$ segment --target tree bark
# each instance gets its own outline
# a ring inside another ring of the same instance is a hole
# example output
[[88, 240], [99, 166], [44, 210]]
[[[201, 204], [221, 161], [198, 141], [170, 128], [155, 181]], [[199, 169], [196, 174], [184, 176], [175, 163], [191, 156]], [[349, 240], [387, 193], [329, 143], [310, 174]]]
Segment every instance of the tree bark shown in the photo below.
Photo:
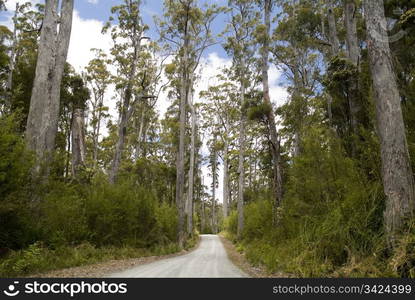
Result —
[[[345, 16], [346, 37], [346, 41], [348, 58], [357, 69], [359, 68], [360, 49], [358, 43], [357, 28], [356, 5], [354, 0], [345, 0], [344, 6]], [[351, 82], [349, 88], [349, 100], [350, 120], [352, 132], [357, 135], [358, 125], [358, 115], [361, 108], [359, 101], [358, 80], [357, 76], [351, 79]], [[355, 146], [353, 146], [353, 152], [355, 152]]]
[[360, 50], [357, 33], [357, 8], [354, 0], [345, 0], [344, 8], [345, 14], [346, 39], [348, 57], [354, 66], [358, 66], [360, 58]]
[[228, 142], [226, 138], [225, 140], [224, 150], [223, 161], [223, 167], [224, 171], [223, 180], [223, 214], [225, 218], [228, 216], [229, 204], [229, 178], [228, 151]]
[[178, 211], [178, 241], [179, 247], [183, 247], [185, 239], [185, 224], [184, 200], [183, 196], [184, 192], [185, 175], [184, 171], [185, 149], [186, 114], [187, 94], [189, 90], [188, 83], [188, 49], [190, 42], [190, 38], [188, 34], [188, 20], [186, 20], [184, 34], [183, 54], [182, 61], [182, 68], [180, 92], [179, 117], [179, 149], [177, 157], [176, 174], [176, 203]]
[[216, 234], [218, 230], [217, 225], [216, 202], [216, 196], [217, 176], [217, 160], [218, 156], [216, 148], [217, 140], [217, 136], [215, 132], [213, 143], [214, 143], [212, 162], [211, 160], [212, 168], [212, 230], [214, 234]]
[[93, 139], [93, 162], [94, 168], [96, 171], [98, 164], [98, 148], [99, 142], [100, 128], [102, 115], [103, 99], [104, 95], [102, 91], [99, 96], [98, 101], [98, 113], [97, 117], [95, 111], [94, 113], [94, 118], [96, 116], [96, 119], [96, 124], [94, 124], [93, 133], [94, 134]]
[[71, 129], [72, 135], [72, 174], [74, 178], [78, 178], [80, 172], [85, 165], [85, 152], [86, 154], [85, 145], [85, 136], [84, 113], [84, 109], [75, 108], [72, 119], [72, 131]]
[[334, 56], [338, 55], [340, 48], [340, 43], [338, 37], [337, 30], [336, 21], [333, 9], [333, 5], [330, 0], [328, 10], [328, 14], [329, 34], [329, 41], [331, 45], [331, 52], [332, 56]]
[[[58, 0], [47, 0], [45, 6], [45, 15], [39, 41], [38, 56], [35, 75], [26, 130], [26, 137], [27, 145], [30, 150], [34, 151], [37, 157], [37, 163], [35, 169], [35, 173], [39, 174], [42, 163], [51, 162], [51, 156], [55, 146], [55, 140], [58, 127], [58, 121], [60, 101], [60, 88], [69, 45], [72, 25], [73, 5], [73, 0], [65, 0], [61, 1], [60, 18], [58, 15]], [[48, 168], [46, 165], [45, 174], [48, 175]]]
[[[187, 227], [188, 225], [187, 231], [190, 236], [193, 235], [193, 203], [194, 199], [193, 195], [194, 183], [194, 170], [195, 158], [195, 154], [196, 122], [196, 114], [195, 109], [193, 103], [193, 91], [189, 90], [188, 92], [190, 95], [188, 104], [191, 112], [191, 135], [190, 158], [190, 163], [188, 177], [188, 200], [187, 223]], [[190, 88], [192, 89], [192, 84], [190, 84]]]
[[[275, 191], [274, 208], [276, 209], [280, 204], [282, 200], [282, 180], [280, 166], [280, 148], [274, 113], [272, 108], [272, 104], [270, 99], [269, 88], [268, 69], [269, 71], [269, 54], [270, 24], [271, 5], [273, 1], [269, 0], [264, 0], [264, 21], [266, 28], [266, 36], [261, 50], [262, 62], [262, 73], [263, 95], [264, 103], [271, 108], [267, 114], [270, 145], [271, 155], [272, 153], [273, 171], [273, 184]], [[272, 215], [276, 216], [276, 210]]]
[[[200, 206], [201, 212], [201, 224], [200, 222], [201, 228], [201, 233], [204, 233], [206, 228], [206, 224], [205, 209], [205, 203], [203, 199], [201, 199], [201, 208]], [[202, 182], [202, 189], [204, 185]]]
[[376, 105], [377, 129], [380, 140], [382, 165], [382, 175], [384, 190], [386, 197], [386, 205], [384, 216], [387, 238], [391, 246], [395, 244], [396, 236], [407, 218], [413, 217], [415, 205], [414, 190], [414, 181], [411, 167], [400, 100], [396, 77], [394, 72], [384, 9], [384, 2], [380, 0], [365, 0], [365, 15], [367, 30], [367, 35], [374, 94]]
[[[293, 157], [298, 157], [301, 153], [301, 136], [302, 134], [304, 117], [302, 111], [302, 105], [298, 105], [298, 102], [296, 106], [296, 107], [300, 107], [300, 111], [298, 112], [298, 116], [296, 121], [295, 128], [293, 146], [294, 146]], [[294, 74], [294, 88], [292, 96], [294, 99], [294, 101], [301, 101], [303, 85], [303, 81], [300, 77], [300, 69], [298, 61], [296, 61], [295, 64], [293, 72]]]
[[7, 101], [5, 102], [8, 107], [9, 110], [12, 99], [13, 79], [13, 75], [15, 67], [16, 50], [17, 40], [17, 23], [18, 21], [17, 16], [18, 18], [19, 3], [17, 2], [16, 4], [14, 17], [13, 18], [13, 23], [14, 27], [13, 30], [12, 43], [9, 60], [9, 71], [7, 80], [6, 89], [7, 94], [6, 95]]
[[246, 113], [244, 108], [245, 104], [245, 79], [241, 80], [240, 92], [241, 114], [240, 118], [239, 141], [239, 148], [238, 171], [238, 191], [237, 212], [238, 216], [237, 235], [238, 239], [242, 238], [242, 235], [244, 227], [244, 177], [245, 173], [244, 166], [245, 144], [245, 133]]
[[140, 118], [140, 124], [138, 128], [138, 130], [135, 153], [136, 159], [137, 161], [140, 157], [140, 154], [141, 150], [144, 127], [145, 115], [145, 109], [143, 105]]

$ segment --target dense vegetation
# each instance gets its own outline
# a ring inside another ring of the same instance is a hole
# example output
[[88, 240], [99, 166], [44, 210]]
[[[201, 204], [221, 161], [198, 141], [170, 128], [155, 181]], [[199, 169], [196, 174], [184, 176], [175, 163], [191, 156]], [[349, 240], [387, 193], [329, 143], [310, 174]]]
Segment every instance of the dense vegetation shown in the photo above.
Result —
[[[264, 264], [270, 272], [280, 271], [296, 276], [382, 276], [415, 277], [415, 195], [412, 170], [415, 166], [415, 51], [414, 24], [415, 2], [402, 0], [262, 1], [231, 0], [223, 7], [193, 0], [165, 1], [162, 15], [155, 18], [159, 37], [148, 40], [148, 27], [142, 20], [142, 3], [138, 0], [123, 0], [111, 9], [112, 16], [102, 30], [115, 41], [110, 51], [91, 49], [96, 56], [84, 70], [75, 70], [66, 60], [65, 42], [55, 43], [50, 41], [69, 40], [73, 0], [62, 1], [59, 9], [56, 0], [33, 6], [30, 2], [17, 5], [11, 28], [0, 26], [0, 276], [13, 276], [111, 259], [174, 252], [193, 244], [198, 233], [217, 233], [223, 230], [253, 264]], [[201, 60], [210, 46], [220, 43], [231, 62], [220, 70], [207, 89], [199, 93]], [[279, 75], [279, 83], [287, 98], [284, 102], [269, 77], [271, 65]], [[161, 117], [155, 107], [163, 94], [171, 105]], [[376, 33], [373, 20], [386, 23], [384, 12], [391, 28]], [[227, 23], [216, 32], [214, 22], [225, 15]], [[202, 169], [208, 169], [212, 184], [207, 184]], [[56, 11], [62, 16], [57, 30]], [[116, 101], [115, 111], [110, 108], [109, 101]]]
[[[333, 1], [324, 5], [316, 1], [284, 1], [277, 16], [278, 22], [274, 30], [272, 43], [273, 62], [282, 67], [289, 83], [290, 100], [276, 110], [281, 119], [282, 159], [284, 197], [274, 215], [273, 206], [273, 187], [260, 187], [261, 179], [246, 188], [245, 224], [242, 238], [237, 243], [253, 263], [266, 265], [271, 272], [283, 271], [295, 276], [394, 276], [415, 277], [415, 223], [413, 217], [405, 218], [405, 225], [400, 228], [393, 246], [388, 241], [388, 237], [385, 233], [385, 204], [387, 200], [383, 190], [380, 148], [376, 125], [375, 106], [376, 99], [373, 92], [366, 39], [366, 31], [361, 1]], [[414, 3], [410, 1], [385, 1], [386, 15], [391, 23], [390, 38], [393, 59], [396, 70], [412, 167], [414, 154], [413, 139], [413, 70], [414, 56], [406, 50], [414, 45], [413, 30], [415, 25], [407, 21], [414, 11]], [[353, 63], [349, 46], [346, 9], [351, 2], [354, 7], [359, 53], [357, 65]], [[225, 224], [231, 238], [237, 239], [237, 215], [234, 210]], [[337, 34], [338, 47], [333, 51], [331, 33]], [[354, 117], [351, 104], [355, 98], [359, 107]], [[337, 20], [333, 29], [329, 18]], [[395, 39], [397, 31], [404, 34]]]

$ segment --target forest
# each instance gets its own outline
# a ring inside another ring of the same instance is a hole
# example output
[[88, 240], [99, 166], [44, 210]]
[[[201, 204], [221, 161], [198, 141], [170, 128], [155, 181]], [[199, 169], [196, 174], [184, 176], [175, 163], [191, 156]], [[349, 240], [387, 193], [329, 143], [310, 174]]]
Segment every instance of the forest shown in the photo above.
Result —
[[[92, 58], [82, 70], [68, 62], [74, 18], [79, 0], [14, 1], [0, 0], [0, 277], [22, 276], [114, 259], [167, 254], [194, 247], [200, 234], [218, 234], [231, 241], [252, 265], [264, 266], [271, 275], [280, 271], [288, 277], [415, 277], [415, 191], [413, 171], [415, 167], [415, 0], [224, 0], [220, 1], [186, 0], [157, 1], [162, 12], [151, 17], [142, 0], [113, 0], [101, 30], [111, 41], [110, 49], [91, 48]], [[229, 60], [205, 85], [204, 60], [212, 47], [219, 49]], [[286, 99], [278, 99], [270, 71], [278, 72], [278, 87], [286, 92]], [[165, 114], [156, 109], [162, 100], [167, 105]]]

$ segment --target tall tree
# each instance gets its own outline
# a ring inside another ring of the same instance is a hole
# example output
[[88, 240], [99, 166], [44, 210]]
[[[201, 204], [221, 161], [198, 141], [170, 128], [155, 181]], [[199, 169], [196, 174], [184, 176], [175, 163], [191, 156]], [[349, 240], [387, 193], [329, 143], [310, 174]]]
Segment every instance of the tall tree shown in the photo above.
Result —
[[372, 75], [374, 95], [376, 102], [377, 131], [380, 139], [382, 167], [382, 175], [384, 191], [387, 198], [384, 219], [388, 241], [393, 245], [397, 234], [404, 224], [407, 217], [413, 216], [415, 206], [414, 181], [410, 161], [401, 106], [401, 100], [395, 76], [387, 29], [383, 0], [365, 0], [365, 15], [367, 30], [367, 41], [370, 59], [370, 66]]
[[232, 17], [228, 26], [231, 33], [224, 46], [225, 50], [232, 56], [233, 62], [232, 70], [234, 79], [239, 85], [239, 111], [240, 109], [238, 148], [238, 165], [237, 169], [238, 177], [238, 196], [237, 203], [238, 225], [238, 238], [241, 238], [244, 226], [244, 201], [245, 179], [245, 167], [246, 125], [247, 121], [246, 108], [246, 93], [247, 87], [255, 81], [250, 81], [254, 62], [253, 57], [256, 50], [254, 41], [250, 38], [254, 35], [254, 29], [257, 24], [257, 20], [259, 16], [255, 11], [252, 1], [237, 0], [229, 2], [232, 12]]
[[[268, 129], [273, 166], [273, 183], [275, 191], [274, 208], [275, 209], [279, 206], [282, 200], [282, 178], [280, 162], [280, 144], [277, 131], [274, 112], [270, 97], [269, 88], [269, 80], [268, 76], [269, 66], [270, 38], [271, 22], [270, 18], [272, 7], [272, 0], [263, 0], [264, 20], [264, 25], [263, 32], [260, 38], [262, 40], [261, 55], [262, 60], [261, 61], [262, 81], [263, 89], [263, 98], [264, 104], [271, 108], [267, 110]], [[273, 215], [277, 214], [275, 210]]]
[[60, 92], [61, 81], [67, 56], [69, 46], [72, 24], [72, 19], [74, 0], [65, 0], [61, 1], [61, 6], [59, 11], [59, 0], [47, 0], [45, 4], [45, 14], [42, 27], [38, 49], [38, 56], [36, 68], [36, 73], [31, 98], [30, 107], [26, 130], [26, 138], [29, 149], [34, 151], [38, 159], [36, 172], [40, 171], [40, 163], [48, 161], [54, 149], [58, 123]]
[[111, 75], [107, 68], [108, 59], [105, 53], [101, 50], [96, 49], [96, 57], [90, 61], [86, 68], [87, 74], [87, 80], [90, 86], [93, 96], [90, 101], [92, 111], [92, 115], [90, 123], [92, 127], [92, 157], [94, 169], [96, 169], [98, 165], [98, 148], [101, 126], [102, 120], [109, 107], [104, 106], [104, 98], [109, 85], [111, 82]]
[[[146, 95], [148, 86], [144, 76], [140, 83], [137, 76], [139, 60], [142, 49], [142, 40], [145, 39], [144, 33], [148, 26], [142, 25], [141, 12], [141, 0], [124, 0], [123, 4], [113, 7], [112, 12], [117, 14], [119, 25], [111, 27], [111, 34], [114, 41], [112, 52], [114, 56], [114, 61], [118, 66], [118, 76], [116, 82], [121, 96], [121, 100], [118, 130], [118, 138], [115, 148], [114, 155], [109, 172], [109, 183], [115, 183], [121, 163], [122, 155], [124, 150], [128, 123], [134, 111], [136, 103], [150, 96]], [[110, 22], [104, 28], [104, 32], [110, 29]]]
[[197, 115], [196, 117], [196, 112], [193, 100], [194, 95], [194, 91], [191, 90], [188, 104], [191, 114], [191, 130], [190, 155], [190, 159], [188, 177], [188, 197], [187, 225], [188, 226], [187, 231], [189, 235], [193, 235], [193, 218], [194, 186], [194, 175], [195, 163], [196, 141], [196, 126], [197, 120], [196, 122]]

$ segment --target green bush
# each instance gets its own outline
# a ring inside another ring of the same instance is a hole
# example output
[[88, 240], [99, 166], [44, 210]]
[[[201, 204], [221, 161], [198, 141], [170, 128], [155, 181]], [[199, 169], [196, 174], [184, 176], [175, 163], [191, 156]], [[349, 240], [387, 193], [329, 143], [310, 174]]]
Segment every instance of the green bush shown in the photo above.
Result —
[[177, 216], [177, 211], [176, 207], [169, 206], [166, 202], [156, 208], [156, 217], [160, 234], [159, 236], [160, 242], [167, 244], [172, 242], [176, 240], [177, 236], [178, 221]]
[[151, 192], [141, 187], [135, 185], [127, 181], [114, 185], [109, 185], [105, 182], [101, 182], [97, 183], [86, 191], [86, 210], [89, 233], [91, 231], [91, 240], [97, 245], [116, 245], [129, 244], [139, 246], [148, 246], [157, 242], [158, 236], [158, 231], [156, 215], [156, 209], [157, 201]]
[[232, 210], [230, 213], [230, 215], [225, 219], [224, 223], [224, 227], [227, 232], [234, 236], [238, 235], [237, 234], [237, 223], [238, 221], [237, 216], [237, 212], [236, 210]]
[[[175, 180], [172, 170], [162, 163], [155, 163], [142, 159], [135, 165], [136, 173], [123, 169], [119, 180], [115, 185], [108, 184], [108, 179], [102, 172], [89, 180], [79, 180], [75, 181], [62, 177], [63, 164], [65, 153], [58, 153], [51, 165], [51, 176], [46, 180], [33, 181], [31, 172], [34, 160], [32, 155], [26, 150], [23, 135], [18, 125], [22, 123], [17, 115], [0, 116], [0, 256], [1, 274], [20, 275], [54, 268], [78, 265], [100, 260], [99, 256], [114, 258], [141, 256], [147, 253], [164, 254], [180, 250], [176, 244], [177, 228], [176, 206], [168, 204]], [[116, 249], [124, 251], [118, 255]]]
[[[260, 263], [266, 265], [270, 271], [285, 271], [301, 276], [326, 276], [346, 265], [365, 257], [369, 257], [375, 253], [379, 255], [384, 250], [382, 221], [383, 217], [384, 199], [381, 183], [377, 179], [369, 180], [361, 171], [356, 161], [347, 157], [338, 138], [320, 128], [310, 128], [308, 136], [304, 137], [301, 155], [295, 158], [294, 163], [290, 167], [283, 203], [278, 212], [277, 224], [272, 225], [272, 202], [266, 198], [258, 199], [246, 205], [243, 237], [242, 244], [249, 259], [256, 264]], [[227, 231], [235, 233], [236, 217], [227, 219]], [[365, 272], [376, 272], [368, 267]]]
[[43, 198], [40, 204], [41, 208], [40, 224], [43, 234], [43, 240], [54, 248], [65, 245], [75, 245], [87, 240], [90, 234], [87, 226], [86, 209], [85, 201], [82, 197], [77, 189], [79, 187], [75, 185], [71, 185], [59, 182], [54, 182], [50, 192]]
[[31, 214], [29, 210], [30, 201], [28, 201], [28, 188], [30, 181], [30, 171], [33, 160], [31, 155], [26, 151], [23, 136], [19, 131], [18, 125], [20, 119], [17, 114], [7, 116], [0, 116], [0, 248], [5, 248], [18, 249], [26, 246], [33, 242], [35, 238], [35, 234], [30, 223]]

